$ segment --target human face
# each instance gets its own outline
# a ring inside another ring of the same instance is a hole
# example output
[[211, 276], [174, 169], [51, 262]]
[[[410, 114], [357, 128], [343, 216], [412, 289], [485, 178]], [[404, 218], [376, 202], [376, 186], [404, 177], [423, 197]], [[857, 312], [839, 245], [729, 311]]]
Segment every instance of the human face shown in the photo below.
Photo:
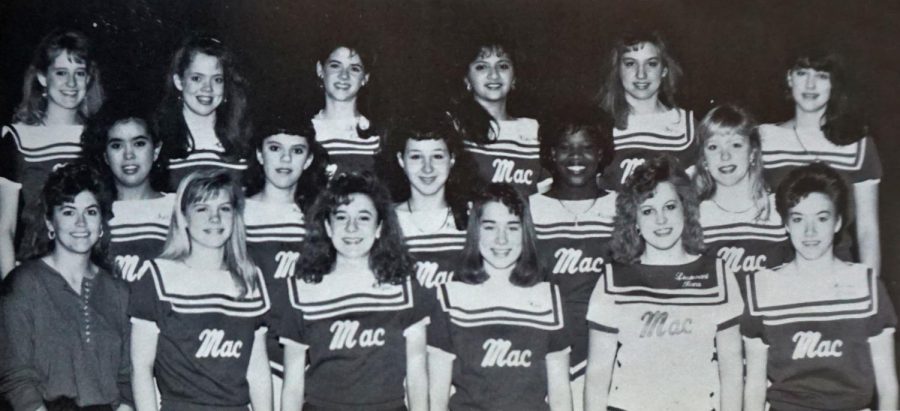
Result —
[[619, 64], [620, 78], [626, 94], [626, 99], [640, 100], [657, 99], [662, 80], [667, 75], [668, 71], [664, 66], [658, 47], [654, 43], [644, 42], [628, 48], [622, 55]]
[[562, 184], [571, 187], [584, 187], [590, 184], [596, 184], [596, 176], [598, 172], [598, 163], [602, 155], [600, 149], [587, 137], [583, 131], [579, 131], [573, 134], [566, 135], [551, 151], [556, 173]]
[[336, 101], [354, 101], [360, 90], [369, 81], [369, 76], [358, 53], [346, 47], [337, 47], [329, 56], [326, 62], [317, 62], [317, 74], [323, 83], [327, 99]]
[[148, 177], [154, 162], [157, 158], [161, 147], [155, 147], [145, 124], [141, 121], [133, 119], [127, 119], [116, 123], [109, 129], [105, 153], [105, 158], [118, 185], [131, 188], [140, 186], [148, 182]]
[[464, 80], [467, 87], [473, 94], [476, 100], [484, 102], [495, 102], [504, 101], [515, 84], [515, 74], [513, 62], [502, 48], [492, 47], [484, 47], [480, 52], [476, 59], [469, 64], [467, 75]]
[[789, 210], [786, 227], [798, 256], [806, 260], [814, 260], [831, 254], [833, 248], [834, 235], [839, 231], [841, 224], [841, 218], [837, 214], [833, 201], [825, 193], [813, 192], [802, 199], [793, 207]]
[[376, 239], [380, 237], [381, 228], [380, 217], [373, 201], [367, 194], [354, 193], [349, 196], [350, 201], [337, 207], [326, 222], [326, 230], [338, 255], [344, 258], [356, 259], [367, 258]]
[[90, 78], [87, 67], [84, 61], [72, 55], [68, 51], [64, 51], [55, 57], [45, 73], [38, 73], [37, 77], [40, 84], [46, 88], [47, 98], [49, 104], [68, 110], [76, 110], [83, 101], [85, 97]]
[[685, 211], [682, 203], [673, 184], [666, 182], [661, 182], [656, 187], [652, 196], [638, 206], [637, 225], [642, 236], [648, 246], [660, 250], [669, 250], [681, 245], [681, 238], [684, 227]]
[[74, 197], [72, 201], [54, 207], [50, 220], [46, 221], [48, 229], [55, 234], [55, 244], [58, 249], [77, 254], [89, 254], [102, 234], [102, 218], [100, 206], [94, 194], [88, 191], [82, 191]]
[[483, 207], [481, 218], [479, 222], [479, 250], [486, 265], [498, 269], [505, 269], [512, 268], [517, 262], [522, 253], [523, 233], [521, 218], [513, 214], [507, 206], [498, 202], [488, 202]]
[[706, 141], [703, 150], [706, 167], [716, 184], [724, 186], [733, 186], [746, 178], [749, 173], [750, 164], [755, 154], [751, 148], [748, 137], [732, 132], [715, 134]]
[[279, 189], [294, 189], [304, 170], [309, 167], [313, 159], [306, 137], [286, 134], [275, 134], [264, 139], [261, 149], [256, 151], [257, 159], [263, 167], [267, 183]]
[[186, 211], [187, 227], [192, 246], [197, 246], [209, 249], [221, 249], [229, 239], [232, 233], [235, 215], [235, 210], [233, 202], [228, 194], [223, 189], [206, 199], [190, 204]]
[[199, 52], [194, 54], [188, 67], [182, 75], [174, 74], [174, 85], [181, 92], [185, 107], [197, 115], [206, 117], [216, 112], [215, 111], [224, 100], [225, 86], [225, 78], [223, 68], [219, 58]]
[[830, 94], [832, 86], [831, 75], [828, 71], [820, 71], [810, 68], [796, 68], [788, 72], [787, 81], [791, 91], [796, 107], [805, 112], [815, 112], [824, 111], [830, 98]]
[[438, 193], [444, 188], [449, 176], [454, 160], [448, 149], [446, 141], [437, 139], [422, 140], [408, 139], [404, 151], [398, 154], [398, 161], [404, 170], [413, 190], [424, 196], [430, 196]]

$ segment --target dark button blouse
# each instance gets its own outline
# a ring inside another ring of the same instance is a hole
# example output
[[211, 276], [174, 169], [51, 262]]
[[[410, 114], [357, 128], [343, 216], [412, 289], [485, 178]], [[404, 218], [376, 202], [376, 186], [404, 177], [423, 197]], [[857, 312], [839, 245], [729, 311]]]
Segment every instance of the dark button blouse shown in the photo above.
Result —
[[33, 410], [43, 403], [60, 398], [70, 398], [79, 406], [126, 403], [131, 403], [129, 343], [130, 325], [126, 313], [128, 298], [127, 286], [104, 271], [82, 281], [80, 295], [71, 288], [62, 275], [38, 258], [24, 263], [10, 274], [3, 287], [0, 305], [0, 390], [16, 410]]

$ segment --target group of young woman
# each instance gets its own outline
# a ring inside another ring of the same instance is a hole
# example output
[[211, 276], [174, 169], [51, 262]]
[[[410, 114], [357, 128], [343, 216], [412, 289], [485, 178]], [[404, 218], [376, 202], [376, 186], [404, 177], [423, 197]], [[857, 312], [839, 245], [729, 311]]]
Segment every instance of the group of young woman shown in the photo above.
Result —
[[[0, 259], [5, 279], [0, 300], [0, 390], [15, 410], [244, 410], [451, 409], [516, 410], [765, 409], [851, 409], [899, 407], [893, 338], [896, 316], [880, 280], [877, 199], [880, 165], [872, 140], [847, 108], [841, 64], [832, 54], [800, 56], [785, 74], [796, 117], [782, 124], [758, 126], [746, 111], [730, 104], [714, 108], [695, 126], [693, 113], [674, 104], [680, 69], [661, 38], [651, 33], [625, 36], [614, 45], [598, 111], [574, 106], [538, 123], [506, 109], [517, 80], [514, 49], [495, 40], [478, 44], [460, 77], [467, 93], [444, 113], [408, 116], [379, 129], [358, 110], [357, 98], [370, 79], [370, 56], [356, 43], [329, 45], [316, 63], [325, 105], [313, 118], [269, 110], [248, 127], [246, 86], [231, 52], [215, 37], [189, 37], [173, 56], [162, 104], [152, 118], [122, 102], [103, 102], [99, 71], [85, 36], [68, 30], [46, 36], [26, 74], [23, 100], [11, 126], [3, 128], [0, 185]], [[855, 242], [838, 242], [843, 227], [855, 226]]]

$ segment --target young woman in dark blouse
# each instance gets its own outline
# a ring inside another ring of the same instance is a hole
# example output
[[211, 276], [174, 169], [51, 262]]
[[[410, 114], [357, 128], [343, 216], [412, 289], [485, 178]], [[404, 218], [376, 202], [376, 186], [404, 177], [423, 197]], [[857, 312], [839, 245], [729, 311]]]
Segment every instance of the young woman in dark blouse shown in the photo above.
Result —
[[101, 261], [103, 237], [107, 235], [102, 222], [110, 217], [110, 192], [96, 173], [85, 165], [73, 164], [61, 168], [51, 174], [43, 191], [44, 213], [50, 241], [49, 251], [41, 257], [24, 263], [11, 273], [0, 297], [0, 353], [0, 390], [15, 410], [131, 410], [130, 370], [128, 350], [129, 324], [126, 312], [128, 293], [126, 286], [107, 272], [106, 264]]

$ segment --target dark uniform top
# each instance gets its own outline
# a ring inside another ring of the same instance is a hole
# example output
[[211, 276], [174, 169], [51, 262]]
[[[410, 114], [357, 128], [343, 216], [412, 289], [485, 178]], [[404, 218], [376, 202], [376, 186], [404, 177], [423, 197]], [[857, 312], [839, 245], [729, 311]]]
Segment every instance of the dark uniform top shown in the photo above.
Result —
[[465, 141], [465, 148], [471, 155], [477, 165], [479, 180], [485, 183], [509, 183], [521, 191], [523, 195], [528, 196], [539, 191], [539, 184], [548, 185], [550, 174], [540, 165], [540, 146], [538, 138], [539, 122], [530, 118], [519, 118], [514, 120], [497, 122], [499, 129], [495, 140], [486, 144], [477, 144], [471, 141]]
[[139, 279], [150, 270], [150, 260], [159, 256], [165, 243], [173, 213], [175, 196], [171, 194], [166, 194], [160, 198], [145, 200], [115, 201], [112, 206], [114, 216], [108, 223], [110, 231], [110, 241], [108, 251], [109, 256], [116, 266], [116, 275], [129, 283]]
[[342, 173], [367, 171], [374, 172], [374, 158], [380, 147], [380, 136], [376, 135], [365, 137], [358, 136], [359, 130], [368, 130], [371, 126], [369, 120], [362, 115], [358, 120], [354, 118], [347, 121], [327, 121], [321, 118], [321, 112], [312, 119], [316, 134], [316, 141], [328, 152], [329, 163], [326, 170], [330, 178]]

